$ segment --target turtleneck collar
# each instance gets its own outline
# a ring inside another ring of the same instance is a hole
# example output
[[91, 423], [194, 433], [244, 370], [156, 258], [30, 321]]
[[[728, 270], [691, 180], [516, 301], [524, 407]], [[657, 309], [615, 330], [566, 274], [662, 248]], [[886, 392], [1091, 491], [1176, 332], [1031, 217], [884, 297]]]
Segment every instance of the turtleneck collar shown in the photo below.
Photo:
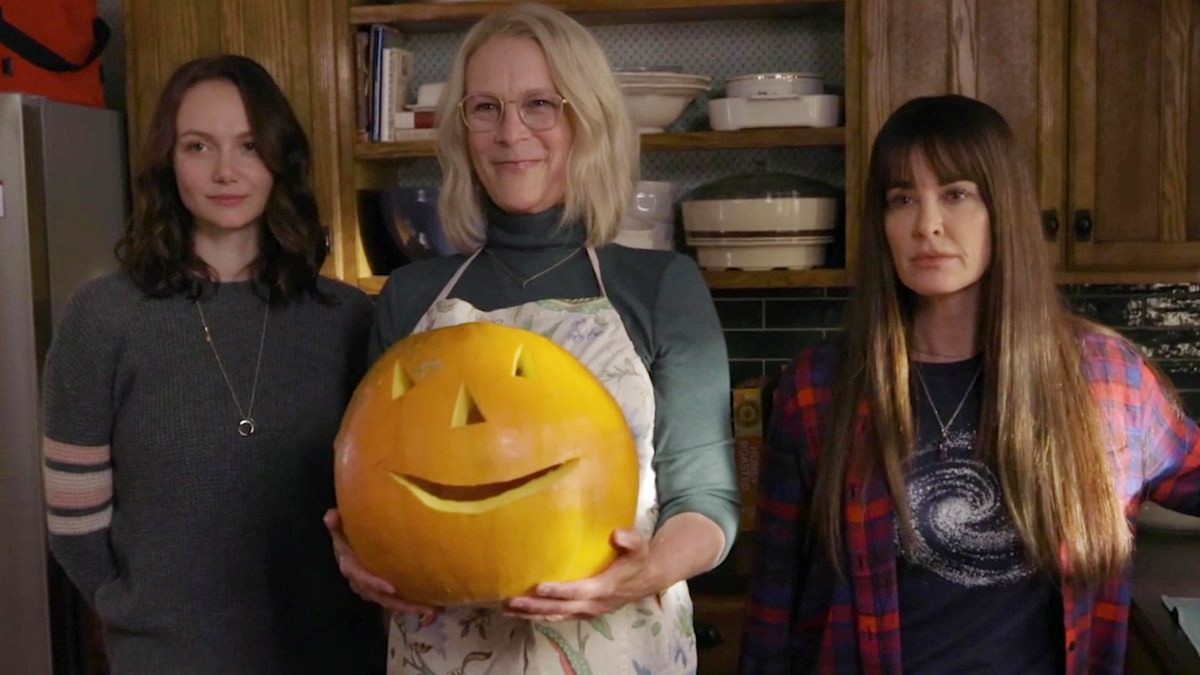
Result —
[[564, 208], [560, 206], [535, 214], [514, 214], [504, 211], [487, 199], [483, 203], [485, 216], [487, 220], [487, 246], [494, 248], [533, 249], [572, 247], [584, 245], [586, 241], [586, 229], [582, 224], [570, 223], [560, 226], [559, 222]]

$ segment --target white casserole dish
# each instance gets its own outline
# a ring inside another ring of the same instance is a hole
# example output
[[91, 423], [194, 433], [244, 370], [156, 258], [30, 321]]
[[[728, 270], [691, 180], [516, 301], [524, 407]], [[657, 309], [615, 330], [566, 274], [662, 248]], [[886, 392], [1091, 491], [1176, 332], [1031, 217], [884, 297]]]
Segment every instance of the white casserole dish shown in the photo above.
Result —
[[728, 78], [725, 87], [727, 97], [736, 98], [811, 95], [824, 94], [823, 78], [813, 73], [791, 72], [777, 72], [740, 75]]

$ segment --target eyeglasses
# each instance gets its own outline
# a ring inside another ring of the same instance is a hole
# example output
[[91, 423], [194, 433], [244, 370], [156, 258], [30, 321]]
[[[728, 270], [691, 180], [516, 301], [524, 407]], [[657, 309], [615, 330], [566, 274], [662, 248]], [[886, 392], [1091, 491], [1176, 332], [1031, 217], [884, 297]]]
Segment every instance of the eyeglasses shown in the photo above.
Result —
[[[522, 122], [532, 131], [545, 131], [554, 127], [559, 121], [563, 107], [567, 104], [567, 99], [557, 94], [533, 93], [527, 95], [519, 101], [509, 101], [518, 104], [517, 111]], [[489, 132], [498, 128], [503, 118], [505, 103], [503, 99], [487, 94], [475, 94], [464, 98], [459, 104], [459, 109], [462, 120], [471, 132]]]

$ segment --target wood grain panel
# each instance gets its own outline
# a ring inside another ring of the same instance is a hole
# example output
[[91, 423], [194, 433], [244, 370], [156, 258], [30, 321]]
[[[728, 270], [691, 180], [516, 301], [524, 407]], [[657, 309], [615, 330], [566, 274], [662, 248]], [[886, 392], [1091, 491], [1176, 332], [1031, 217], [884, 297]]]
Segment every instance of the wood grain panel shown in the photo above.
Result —
[[337, 263], [337, 243], [333, 234], [332, 224], [340, 210], [340, 183], [341, 178], [339, 157], [338, 102], [335, 37], [347, 31], [346, 24], [334, 24], [332, 3], [327, 0], [313, 0], [308, 3], [309, 40], [308, 51], [308, 74], [310, 85], [311, 137], [313, 180], [323, 225], [330, 228], [330, 254], [326, 259], [322, 273], [339, 278]]
[[1200, 241], [1200, 0], [1192, 0], [1190, 16], [1190, 41], [1191, 49], [1188, 57], [1189, 103], [1188, 133], [1187, 226], [1188, 240]]
[[889, 12], [886, 0], [863, 0], [861, 27], [863, 46], [863, 130], [864, 160], [868, 155], [873, 139], [891, 111], [890, 63], [888, 42], [889, 28]]
[[890, 87], [888, 113], [914, 97], [949, 93], [950, 34], [949, 15], [945, 0], [907, 0], [903, 3], [889, 2], [887, 41], [889, 52]]
[[[846, 0], [544, 0], [544, 4], [569, 14], [585, 25], [749, 19], [771, 19], [792, 18], [815, 12], [837, 11]], [[459, 30], [488, 14], [514, 6], [517, 2], [418, 2], [360, 6], [351, 9], [350, 22], [361, 26], [376, 23], [390, 23], [404, 32], [426, 32]]]
[[845, 265], [848, 277], [853, 275], [857, 262], [859, 229], [862, 223], [861, 210], [861, 196], [863, 192], [863, 171], [866, 149], [862, 140], [863, 83], [862, 72], [862, 46], [860, 26], [862, 19], [862, 3], [858, 0], [848, 0], [843, 34], [845, 39], [844, 44], [846, 88], [845, 112], [846, 120], [845, 174], [846, 198], [844, 229]]
[[[1070, 217], [1075, 210], [1095, 210], [1096, 201], [1097, 69], [1098, 46], [1097, 41], [1097, 0], [1076, 0], [1070, 3], [1070, 79], [1069, 144], [1069, 195], [1068, 212], [1064, 214], [1061, 222], [1069, 240], [1073, 240]], [[1069, 264], [1073, 265], [1084, 247], [1088, 245], [1072, 241], [1068, 249]]]
[[245, 54], [245, 43], [243, 30], [244, 20], [243, 14], [244, 0], [220, 0], [221, 11], [220, 32], [220, 41], [224, 51], [237, 54]]
[[1051, 258], [1060, 266], [1065, 263], [1065, 249], [1067, 217], [1067, 103], [1067, 84], [1066, 77], [1067, 59], [1068, 13], [1066, 4], [1060, 0], [1038, 0], [1038, 39], [1037, 56], [1038, 90], [1036, 157], [1038, 187], [1042, 210], [1052, 210], [1057, 213], [1060, 224], [1059, 234], [1053, 241], [1048, 242]]
[[1040, 69], [1039, 50], [1038, 0], [1008, 0], [1004, 3], [984, 2], [978, 5], [977, 24], [985, 28], [978, 33], [978, 90], [976, 96], [999, 110], [1009, 123], [1021, 146], [1031, 169], [1035, 171], [1034, 159], [1039, 156], [1039, 80], [1030, 76]]
[[[327, 11], [333, 16], [335, 68], [337, 99], [337, 115], [339, 122], [337, 134], [337, 152], [338, 174], [340, 178], [337, 210], [331, 214], [332, 241], [337, 277], [346, 280], [354, 280], [360, 277], [358, 262], [362, 248], [359, 235], [353, 149], [356, 114], [355, 105], [356, 91], [355, 74], [354, 30], [350, 23], [350, 3], [342, 0], [312, 0], [329, 6]], [[369, 274], [369, 268], [363, 266], [362, 276]]]
[[1189, 115], [1188, 80], [1189, 39], [1191, 31], [1191, 0], [1163, 0], [1162, 26], [1161, 89], [1161, 103], [1160, 210], [1158, 240], [1166, 242], [1181, 242], [1187, 240], [1187, 227], [1188, 119]]
[[1099, 242], [1153, 241], [1158, 239], [1161, 139], [1161, 88], [1163, 9], [1161, 0], [1122, 0], [1118, 2], [1100, 2], [1097, 18], [1098, 57], [1096, 113], [1097, 120], [1096, 193], [1094, 241]]
[[[974, 98], [978, 97], [977, 83], [979, 62], [978, 58], [977, 13], [976, 0], [951, 0], [949, 21], [950, 29], [950, 92]], [[1000, 3], [984, 3], [995, 6]], [[1005, 25], [1001, 23], [996, 26]]]
[[1076, 263], [1081, 267], [1127, 271], [1180, 269], [1200, 273], [1200, 242], [1161, 243], [1157, 242], [1123, 242], [1119, 243], [1100, 243], [1084, 247], [1077, 252]]
[[152, 0], [130, 0], [126, 5], [126, 35], [130, 37], [126, 41], [126, 120], [129, 151], [130, 185], [140, 163], [140, 152], [143, 136], [148, 126], [158, 94], [158, 41], [141, 39], [137, 36], [152, 34], [154, 17]]

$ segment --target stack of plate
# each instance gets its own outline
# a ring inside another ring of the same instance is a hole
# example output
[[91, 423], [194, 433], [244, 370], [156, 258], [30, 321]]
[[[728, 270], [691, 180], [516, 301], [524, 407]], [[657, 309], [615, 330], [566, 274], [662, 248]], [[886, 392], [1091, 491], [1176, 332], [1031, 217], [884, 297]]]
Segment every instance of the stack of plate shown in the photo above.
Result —
[[796, 175], [763, 173], [729, 177], [696, 188], [683, 203], [682, 211], [687, 243], [695, 248], [699, 265], [707, 269], [730, 269], [761, 270], [778, 268], [807, 269], [824, 265], [827, 245], [833, 242], [837, 223], [840, 193], [836, 188]]
[[629, 113], [635, 125], [641, 133], [661, 132], [679, 118], [690, 103], [697, 97], [709, 89], [711, 78], [705, 75], [662, 71], [617, 71], [615, 75], [624, 96]]

